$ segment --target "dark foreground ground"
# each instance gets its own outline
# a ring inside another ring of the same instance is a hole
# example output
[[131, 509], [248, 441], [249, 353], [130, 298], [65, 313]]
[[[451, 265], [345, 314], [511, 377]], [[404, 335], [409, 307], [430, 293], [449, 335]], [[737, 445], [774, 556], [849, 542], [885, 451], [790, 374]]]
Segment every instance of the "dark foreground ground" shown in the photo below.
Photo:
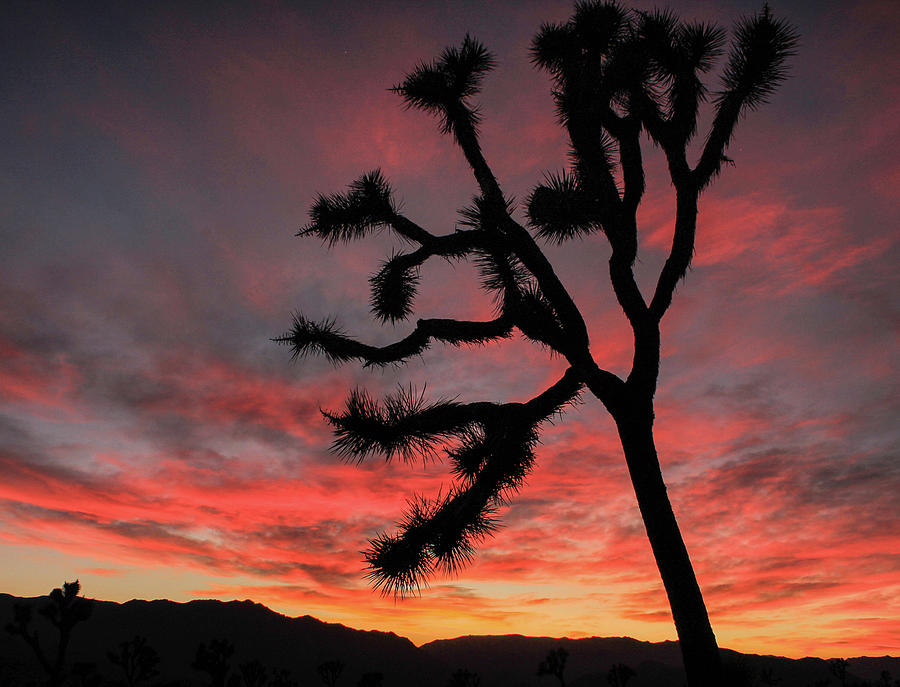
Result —
[[[122, 659], [123, 644], [140, 635], [159, 660], [152, 665], [157, 674], [139, 681], [134, 687], [199, 686], [214, 684], [212, 671], [194, 668], [201, 643], [209, 651], [215, 639], [219, 648], [233, 647], [233, 653], [224, 658], [224, 684], [230, 687], [301, 687], [332, 684], [337, 687], [557, 687], [561, 682], [552, 675], [538, 676], [538, 666], [549, 652], [562, 648], [567, 654], [563, 676], [567, 687], [608, 687], [610, 667], [623, 663], [634, 672], [626, 687], [680, 687], [684, 681], [677, 642], [648, 643], [626, 638], [561, 639], [518, 636], [473, 636], [432, 642], [419, 647], [392, 633], [354, 630], [341, 625], [324, 623], [309, 616], [289, 618], [253, 602], [193, 601], [185, 604], [162, 600], [119, 603], [94, 601], [90, 618], [74, 627], [67, 659], [67, 686], [96, 687], [127, 683], [124, 670], [110, 658], [109, 651]], [[856, 686], [900, 687], [900, 658], [851, 657], [843, 664], [818, 658], [793, 659], [743, 654], [724, 650], [732, 687], [795, 687]], [[20, 637], [0, 629], [0, 687], [46, 684], [46, 677], [28, 644]], [[48, 654], [55, 652], [57, 632], [37, 611], [31, 624]], [[44, 605], [45, 599], [21, 599], [0, 593], [0, 628], [12, 621], [15, 604]], [[208, 667], [216, 662], [207, 650]]]

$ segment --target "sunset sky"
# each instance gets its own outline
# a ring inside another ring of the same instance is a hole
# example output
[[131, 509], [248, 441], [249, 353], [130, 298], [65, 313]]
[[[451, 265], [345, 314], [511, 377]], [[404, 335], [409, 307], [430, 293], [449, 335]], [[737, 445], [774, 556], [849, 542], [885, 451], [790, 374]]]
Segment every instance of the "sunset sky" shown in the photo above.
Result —
[[[644, 640], [674, 639], [674, 629], [611, 420], [591, 397], [546, 431], [529, 483], [502, 515], [503, 527], [456, 578], [437, 577], [421, 596], [396, 603], [366, 586], [362, 551], [371, 537], [393, 526], [414, 494], [433, 495], [451, 479], [444, 464], [346, 464], [327, 450], [332, 438], [317, 409], [336, 408], [357, 384], [378, 395], [411, 383], [435, 398], [524, 401], [558, 376], [563, 364], [517, 338], [480, 350], [434, 348], [404, 368], [374, 371], [312, 359], [291, 363], [289, 350], [273, 344], [299, 308], [314, 320], [333, 315], [346, 331], [378, 344], [402, 337], [412, 325], [377, 326], [369, 315], [367, 278], [396, 245], [387, 234], [328, 252], [317, 240], [295, 238], [316, 193], [341, 191], [359, 174], [381, 166], [410, 217], [436, 233], [451, 232], [477, 188], [460, 154], [428, 115], [409, 110], [389, 91], [411, 68], [471, 33], [495, 52], [499, 63], [481, 93], [484, 150], [507, 194], [522, 200], [545, 174], [566, 165], [566, 141], [555, 120], [548, 79], [528, 62], [529, 42], [541, 23], [569, 17], [569, 0], [420, 2], [272, 1], [256, 3], [4, 2], [0, 18], [0, 591], [34, 597], [77, 577], [92, 598], [253, 599], [281, 612], [397, 633], [418, 642], [462, 635], [632, 636]], [[794, 23], [803, 38], [790, 77], [767, 106], [743, 119], [728, 155], [735, 161], [702, 197], [695, 260], [663, 324], [663, 354], [655, 431], [663, 470], [721, 645], [741, 651], [799, 656], [900, 655], [900, 393], [898, 386], [900, 133], [900, 6], [895, 2], [775, 2], [772, 11]], [[593, 353], [601, 366], [623, 375], [631, 361], [631, 336], [605, 277], [608, 246], [598, 237], [547, 250], [589, 322]], [[424, 269], [416, 316], [482, 318], [492, 307], [470, 266], [433, 263]], [[674, 201], [660, 157], [648, 146], [638, 276], [645, 290], [653, 283], [670, 240]], [[681, 16], [725, 25], [760, 8], [754, 1], [673, 1]]]

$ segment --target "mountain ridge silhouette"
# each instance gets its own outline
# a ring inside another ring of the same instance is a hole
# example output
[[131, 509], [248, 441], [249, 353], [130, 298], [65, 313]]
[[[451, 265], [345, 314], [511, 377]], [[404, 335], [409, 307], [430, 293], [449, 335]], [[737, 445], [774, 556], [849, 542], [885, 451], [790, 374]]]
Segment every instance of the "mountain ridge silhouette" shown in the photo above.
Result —
[[[344, 672], [338, 684], [353, 687], [364, 673], [379, 672], [384, 675], [383, 687], [417, 687], [421, 685], [445, 686], [454, 670], [467, 669], [481, 675], [481, 687], [548, 687], [548, 680], [537, 676], [537, 666], [550, 650], [563, 646], [569, 653], [566, 675], [568, 687], [585, 687], [606, 683], [606, 674], [612, 663], [626, 663], [638, 672], [628, 687], [679, 687], [685, 680], [677, 641], [651, 643], [625, 637], [573, 639], [516, 635], [473, 635], [432, 641], [417, 647], [413, 642], [392, 632], [354, 629], [337, 623], [327, 623], [308, 615], [289, 617], [253, 601], [194, 600], [182, 603], [163, 599], [116, 602], [93, 600], [93, 616], [73, 630], [69, 662], [94, 662], [102, 675], [116, 674], [105, 653], [137, 635], [144, 636], [161, 657], [159, 677], [149, 684], [180, 680], [187, 684], [204, 684], [206, 676], [190, 667], [199, 643], [223, 638], [235, 645], [232, 667], [257, 658], [270, 670], [288, 668], [300, 686], [321, 684], [315, 666], [334, 659], [344, 662]], [[756, 674], [769, 667], [785, 687], [804, 686], [832, 676], [825, 660], [818, 658], [791, 659], [783, 657], [754, 655], [722, 650], [737, 680], [741, 674]], [[39, 674], [36, 662], [24, 642], [0, 629], [0, 666], [17, 674]], [[883, 669], [900, 678], [900, 657], [859, 657], [848, 660], [849, 673], [855, 678], [876, 680]], [[45, 597], [22, 598], [0, 593], [0, 628], [11, 620], [15, 603], [40, 604]], [[51, 625], [36, 615], [35, 626], [45, 642], [53, 636]]]

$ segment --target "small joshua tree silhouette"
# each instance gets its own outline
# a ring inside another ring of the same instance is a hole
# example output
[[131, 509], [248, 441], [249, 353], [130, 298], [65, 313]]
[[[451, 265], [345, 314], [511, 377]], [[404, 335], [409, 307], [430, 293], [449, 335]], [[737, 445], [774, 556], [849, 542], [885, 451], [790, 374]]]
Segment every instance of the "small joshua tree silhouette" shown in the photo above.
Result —
[[239, 666], [239, 670], [243, 683], [243, 687], [264, 687], [267, 681], [268, 671], [259, 659], [255, 659], [244, 663]]
[[130, 687], [135, 687], [159, 674], [157, 668], [160, 658], [156, 650], [149, 646], [145, 637], [135, 635], [133, 639], [120, 643], [118, 651], [110, 651], [106, 653], [109, 661], [121, 668], [124, 674], [126, 685]]
[[57, 646], [55, 656], [49, 657], [41, 643], [38, 631], [31, 628], [33, 604], [15, 604], [13, 622], [7, 624], [6, 629], [10, 634], [21, 636], [31, 648], [43, 670], [48, 674], [48, 687], [59, 687], [66, 678], [65, 663], [66, 655], [73, 628], [80, 622], [88, 619], [92, 612], [92, 604], [87, 600], [78, 596], [80, 589], [80, 581], [65, 582], [62, 587], [53, 589], [49, 595], [49, 602], [44, 604], [38, 609], [38, 613], [46, 618], [58, 632]]
[[327, 687], [335, 687], [336, 684], [344, 668], [344, 663], [336, 658], [322, 663], [317, 666], [317, 670], [322, 680]]
[[781, 679], [775, 676], [773, 669], [770, 667], [762, 669], [759, 674], [759, 682], [766, 687], [776, 687], [781, 684]]
[[103, 682], [103, 680], [97, 669], [96, 664], [89, 662], [75, 662], [70, 671], [73, 683], [79, 687], [100, 687]]
[[621, 663], [617, 663], [610, 667], [607, 678], [608, 682], [611, 687], [625, 687], [630, 679], [636, 675], [635, 671], [627, 665]]
[[830, 671], [839, 681], [841, 687], [846, 687], [847, 683], [847, 677], [848, 661], [844, 658], [835, 658], [828, 661]]
[[225, 683], [230, 667], [230, 660], [235, 650], [234, 645], [224, 639], [212, 639], [208, 646], [202, 642], [197, 648], [194, 661], [191, 666], [196, 670], [209, 674], [211, 687], [225, 687]]
[[447, 682], [447, 687], [480, 687], [481, 683], [480, 677], [477, 673], [469, 671], [468, 669], [458, 669], [452, 674], [448, 683]]
[[382, 672], [367, 672], [362, 675], [356, 687], [382, 687], [384, 676]]
[[568, 653], [564, 648], [560, 647], [550, 651], [544, 660], [540, 662], [537, 672], [537, 676], [551, 675], [555, 676], [559, 681], [561, 687], [565, 687], [564, 674]]
[[269, 687], [298, 687], [297, 681], [293, 680], [290, 670], [284, 669], [277, 669], [273, 671], [272, 677], [269, 683]]

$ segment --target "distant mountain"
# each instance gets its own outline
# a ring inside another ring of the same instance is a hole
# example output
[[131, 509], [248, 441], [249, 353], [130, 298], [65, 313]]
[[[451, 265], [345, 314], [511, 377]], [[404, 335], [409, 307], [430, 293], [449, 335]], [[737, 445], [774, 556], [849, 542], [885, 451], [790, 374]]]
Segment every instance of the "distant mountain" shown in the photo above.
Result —
[[[628, 687], [680, 687], [685, 681], [678, 642], [650, 643], [624, 637], [612, 638], [556, 639], [508, 635], [504, 636], [472, 636], [431, 642], [419, 648], [447, 665], [463, 666], [481, 675], [483, 687], [557, 687], [556, 679], [535, 677], [537, 665], [551, 650], [561, 647], [568, 652], [565, 675], [567, 687], [606, 687], [609, 668], [616, 663], [625, 663], [637, 673], [628, 683]], [[819, 658], [792, 659], [781, 657], [746, 654], [722, 649], [730, 681], [729, 687], [765, 685], [760, 679], [767, 669], [781, 687], [805, 687], [829, 679], [834, 687], [839, 687], [826, 661]], [[885, 657], [875, 658], [851, 658], [848, 663], [848, 686], [868, 680], [877, 685], [882, 671], [887, 670], [896, 678], [900, 678], [900, 658]]]
[[[315, 668], [325, 661], [340, 660], [344, 665], [337, 687], [356, 687], [364, 673], [383, 673], [383, 687], [445, 687], [454, 671], [465, 668], [481, 675], [481, 687], [556, 687], [556, 679], [536, 676], [537, 665], [549, 651], [562, 646], [569, 654], [565, 674], [568, 687], [606, 687], [609, 666], [624, 662], [637, 672], [627, 687], [680, 687], [684, 681], [677, 642], [647, 643], [628, 638], [561, 639], [518, 636], [472, 636], [432, 642], [419, 647], [392, 633], [356, 630], [337, 624], [325, 623], [309, 616], [290, 618], [253, 602], [199, 600], [186, 603], [135, 600], [122, 604], [94, 600], [92, 617], [74, 629], [68, 663], [94, 663], [102, 676], [115, 678], [118, 670], [106, 657], [106, 652], [138, 634], [144, 636], [161, 657], [160, 674], [151, 684], [206, 685], [206, 675], [191, 668], [198, 644], [222, 637], [236, 646], [231, 668], [257, 658], [270, 669], [288, 669], [300, 687], [323, 684]], [[804, 687], [832, 677], [826, 662], [817, 658], [795, 660], [779, 657], [747, 655], [726, 651], [726, 660], [732, 673], [731, 687], [756, 684], [766, 668], [779, 680], [781, 687]], [[23, 685], [40, 674], [26, 642], [0, 629], [0, 685]], [[853, 658], [848, 663], [851, 686], [866, 678], [874, 683], [884, 669], [900, 679], [900, 658]], [[12, 620], [15, 603], [42, 603], [42, 599], [24, 599], [0, 593], [0, 628]], [[34, 623], [45, 643], [54, 648], [52, 627], [39, 615]]]
[[[74, 628], [70, 650], [70, 662], [95, 662], [101, 674], [115, 676], [119, 670], [108, 661], [106, 652], [138, 634], [144, 636], [161, 657], [159, 681], [179, 679], [197, 685], [204, 684], [205, 675], [191, 668], [199, 643], [224, 638], [235, 646], [232, 667], [257, 658], [270, 669], [289, 669], [300, 685], [321, 685], [316, 667], [323, 662], [337, 659], [346, 664], [338, 685], [355, 685], [364, 672], [384, 673], [384, 687], [395, 685], [402, 687], [430, 684], [432, 677], [444, 668], [408, 640], [391, 633], [353, 630], [342, 625], [325, 623], [309, 616], [290, 618], [250, 601], [225, 602], [206, 600], [177, 603], [166, 600], [148, 601], [133, 600], [123, 604], [94, 600], [92, 617]], [[32, 656], [24, 641], [0, 629], [0, 662], [33, 665]], [[14, 603], [40, 603], [41, 599], [21, 599], [0, 593], [0, 627], [12, 620]], [[54, 637], [49, 624], [37, 615], [35, 625], [42, 637]]]

